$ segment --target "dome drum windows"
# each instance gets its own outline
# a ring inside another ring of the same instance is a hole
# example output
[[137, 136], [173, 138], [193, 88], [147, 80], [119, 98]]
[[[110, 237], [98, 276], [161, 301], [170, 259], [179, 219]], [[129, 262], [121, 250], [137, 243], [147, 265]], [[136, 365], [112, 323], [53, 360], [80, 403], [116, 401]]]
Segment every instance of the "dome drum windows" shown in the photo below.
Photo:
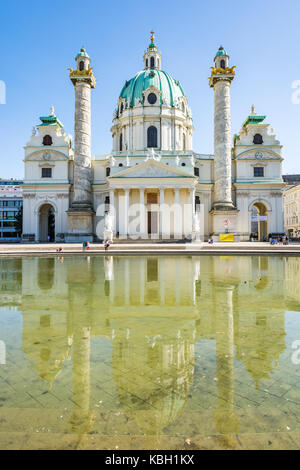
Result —
[[157, 134], [157, 128], [154, 126], [150, 126], [147, 130], [147, 148], [156, 148], [158, 147]]

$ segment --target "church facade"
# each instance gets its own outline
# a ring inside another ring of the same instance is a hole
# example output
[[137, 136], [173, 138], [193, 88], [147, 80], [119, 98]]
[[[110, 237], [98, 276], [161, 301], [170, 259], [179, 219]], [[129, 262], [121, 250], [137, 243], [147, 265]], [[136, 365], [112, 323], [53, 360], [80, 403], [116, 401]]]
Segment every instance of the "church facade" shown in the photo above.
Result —
[[96, 83], [87, 53], [83, 48], [76, 57], [76, 69], [70, 69], [70, 78], [75, 88], [75, 113], [74, 144], [52, 108], [49, 116], [40, 117], [41, 123], [33, 129], [31, 138], [25, 147], [25, 175], [23, 189], [24, 206], [23, 221], [23, 237], [40, 242], [47, 241], [66, 242], [99, 241], [105, 239], [106, 218], [109, 213], [113, 238], [173, 240], [192, 240], [196, 230], [206, 239], [212, 236], [217, 240], [225, 233], [233, 234], [235, 240], [247, 241], [252, 235], [261, 241], [270, 233], [283, 232], [282, 173], [282, 148], [271, 127], [265, 121], [266, 116], [255, 114], [254, 106], [238, 132], [231, 141], [230, 88], [235, 76], [235, 67], [229, 67], [229, 57], [222, 46], [217, 51], [208, 84], [214, 91], [214, 155], [199, 154], [192, 149], [193, 126], [192, 113], [181, 84], [162, 69], [162, 58], [151, 35], [151, 42], [144, 55], [144, 68], [123, 85], [113, 116], [112, 131], [112, 152], [108, 155], [97, 156], [91, 154], [91, 94]]

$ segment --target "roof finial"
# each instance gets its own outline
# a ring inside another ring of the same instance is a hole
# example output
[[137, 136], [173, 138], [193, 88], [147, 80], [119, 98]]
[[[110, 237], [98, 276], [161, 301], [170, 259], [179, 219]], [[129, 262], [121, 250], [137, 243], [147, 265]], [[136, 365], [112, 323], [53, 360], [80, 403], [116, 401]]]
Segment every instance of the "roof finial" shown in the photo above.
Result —
[[150, 36], [151, 42], [152, 43], [154, 43], [155, 36], [154, 35], [155, 33], [153, 29], [150, 33], [151, 33], [151, 38]]
[[54, 106], [51, 106], [50, 109], [50, 116], [55, 116], [55, 111]]
[[254, 103], [251, 107], [251, 115], [257, 114], [255, 112], [255, 108]]

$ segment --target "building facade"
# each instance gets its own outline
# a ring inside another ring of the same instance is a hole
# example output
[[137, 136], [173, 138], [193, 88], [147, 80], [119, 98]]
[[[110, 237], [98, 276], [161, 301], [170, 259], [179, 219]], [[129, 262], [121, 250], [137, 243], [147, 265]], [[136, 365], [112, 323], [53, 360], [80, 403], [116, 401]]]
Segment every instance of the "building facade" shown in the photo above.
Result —
[[18, 219], [21, 219], [22, 208], [23, 204], [22, 187], [23, 181], [19, 180], [4, 180], [0, 179], [0, 242], [19, 242], [21, 239], [21, 227], [18, 223]]
[[291, 237], [296, 238], [300, 238], [300, 183], [290, 187], [285, 191], [283, 195], [284, 207], [284, 224], [285, 232]]
[[74, 146], [71, 136], [66, 134], [61, 123], [51, 108], [50, 116], [42, 117], [39, 125], [33, 128], [32, 137], [25, 147], [24, 218], [23, 232], [38, 241], [64, 241], [103, 240], [106, 221], [106, 214], [110, 212], [114, 238], [191, 240], [196, 229], [200, 231], [205, 239], [213, 235], [218, 240], [221, 233], [231, 232], [237, 240], [247, 240], [254, 229], [258, 238], [262, 239], [270, 233], [283, 231], [282, 178], [282, 147], [262, 115], [257, 115], [253, 106], [239, 133], [235, 135], [233, 145], [231, 141], [230, 88], [235, 76], [235, 67], [229, 67], [229, 57], [222, 46], [217, 52], [208, 85], [214, 90], [214, 155], [196, 153], [193, 149], [193, 129], [192, 113], [181, 84], [162, 69], [162, 58], [156, 46], [153, 35], [145, 53], [143, 70], [125, 82], [113, 114], [112, 131], [112, 152], [108, 155], [92, 155], [91, 150], [91, 93], [96, 84], [88, 55], [83, 48], [76, 57], [76, 70], [70, 69], [70, 78], [75, 90], [75, 113]]

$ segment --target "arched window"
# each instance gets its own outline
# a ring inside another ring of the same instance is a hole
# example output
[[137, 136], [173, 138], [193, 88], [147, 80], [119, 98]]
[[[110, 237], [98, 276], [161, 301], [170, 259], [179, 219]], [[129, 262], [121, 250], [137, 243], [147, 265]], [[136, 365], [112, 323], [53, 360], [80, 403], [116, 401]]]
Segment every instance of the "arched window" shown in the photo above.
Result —
[[120, 108], [120, 113], [122, 113], [124, 108], [124, 106], [122, 102]]
[[148, 59], [146, 59], [146, 68], [148, 68]]
[[150, 60], [150, 68], [154, 68], [155, 66], [155, 61], [154, 57], [151, 57]]
[[120, 136], [119, 145], [119, 150], [122, 151], [123, 149], [123, 137], [121, 132]]
[[155, 147], [156, 149], [157, 145], [157, 130], [155, 126], [150, 126], [147, 131], [147, 146], [148, 148]]
[[256, 144], [260, 145], [263, 144], [263, 139], [261, 135], [262, 134], [255, 134], [253, 139], [253, 143]]
[[224, 69], [225, 69], [225, 61], [223, 58], [220, 63], [220, 67]]
[[79, 70], [82, 71], [84, 70], [84, 62], [82, 61], [80, 61], [79, 66]]
[[53, 142], [52, 139], [53, 138], [49, 135], [45, 135], [43, 139], [43, 145], [46, 146], [51, 146]]

